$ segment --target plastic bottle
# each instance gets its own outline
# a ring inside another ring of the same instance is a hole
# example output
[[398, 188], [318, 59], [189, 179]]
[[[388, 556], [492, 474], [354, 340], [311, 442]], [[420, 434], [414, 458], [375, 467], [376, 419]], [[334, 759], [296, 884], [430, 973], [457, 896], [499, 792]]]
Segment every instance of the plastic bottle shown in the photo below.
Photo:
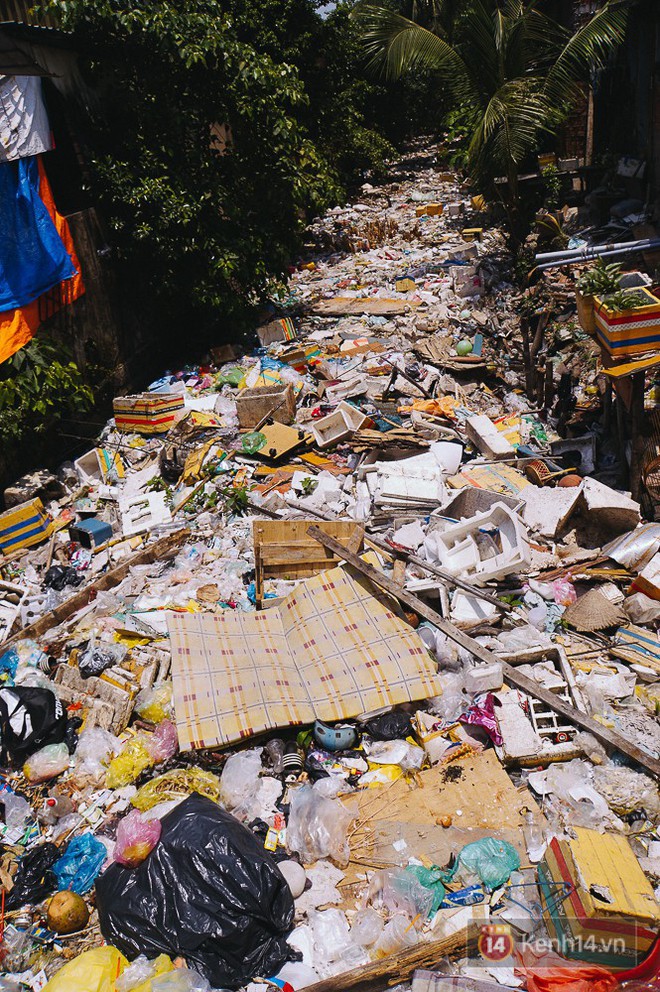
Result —
[[523, 828], [523, 832], [528, 856], [531, 862], [536, 863], [542, 859], [546, 845], [542, 829], [535, 820], [533, 812], [529, 808], [525, 807], [523, 811], [525, 822]]

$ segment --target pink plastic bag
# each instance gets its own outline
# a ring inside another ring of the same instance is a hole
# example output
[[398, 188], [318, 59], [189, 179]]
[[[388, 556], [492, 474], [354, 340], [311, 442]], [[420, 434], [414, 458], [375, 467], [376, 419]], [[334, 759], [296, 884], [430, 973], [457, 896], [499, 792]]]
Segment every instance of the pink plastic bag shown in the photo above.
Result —
[[160, 837], [161, 831], [161, 822], [157, 819], [147, 820], [136, 810], [132, 810], [120, 821], [117, 831], [114, 858], [118, 863], [131, 868], [136, 867], [144, 861], [147, 856], [156, 845]]
[[145, 745], [150, 755], [155, 763], [167, 760], [175, 755], [178, 750], [178, 738], [176, 729], [173, 723], [168, 720], [164, 720], [158, 726], [153, 734], [149, 735], [145, 740]]

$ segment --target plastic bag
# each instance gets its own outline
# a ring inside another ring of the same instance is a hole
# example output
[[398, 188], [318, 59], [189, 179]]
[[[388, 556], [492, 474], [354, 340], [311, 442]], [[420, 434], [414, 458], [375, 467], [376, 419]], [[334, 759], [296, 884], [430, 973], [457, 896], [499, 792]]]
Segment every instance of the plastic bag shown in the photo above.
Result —
[[338, 801], [325, 798], [311, 786], [303, 785], [292, 794], [287, 832], [287, 847], [290, 852], [298, 853], [306, 864], [329, 857], [341, 867], [348, 864], [350, 853], [348, 839], [348, 828], [355, 816]]
[[175, 755], [178, 750], [178, 738], [176, 729], [173, 723], [169, 720], [164, 720], [157, 727], [153, 734], [148, 735], [145, 739], [145, 745], [154, 763], [159, 763], [167, 760]]
[[68, 769], [70, 761], [69, 747], [64, 743], [48, 745], [31, 755], [26, 761], [23, 767], [23, 773], [28, 781], [32, 784], [37, 784], [53, 778]]
[[53, 868], [60, 855], [59, 849], [53, 843], [46, 843], [32, 848], [20, 859], [14, 881], [13, 887], [6, 897], [6, 910], [18, 909], [28, 903], [37, 904], [58, 887]]
[[467, 725], [477, 726], [482, 727], [496, 746], [502, 745], [503, 741], [495, 713], [495, 705], [493, 695], [489, 693], [481, 703], [470, 706], [467, 712], [459, 716], [459, 721]]
[[174, 964], [167, 955], [163, 954], [150, 961], [142, 954], [131, 963], [117, 980], [115, 986], [116, 992], [152, 992], [152, 979], [174, 970]]
[[433, 899], [428, 912], [428, 916], [434, 915], [440, 907], [445, 897], [445, 887], [442, 880], [442, 870], [436, 866], [429, 868], [419, 865], [408, 865], [405, 870], [414, 876], [423, 887], [431, 892]]
[[115, 947], [105, 946], [86, 951], [62, 967], [45, 986], [43, 992], [114, 992], [115, 982], [128, 965], [126, 958]]
[[410, 920], [420, 917], [424, 919], [429, 915], [434, 901], [434, 896], [430, 889], [423, 886], [413, 873], [405, 869], [384, 869], [376, 872], [372, 877], [368, 892], [368, 901], [378, 908], [386, 909], [388, 915], [405, 914]]
[[222, 800], [229, 810], [233, 809], [243, 803], [255, 792], [262, 767], [261, 757], [262, 747], [251, 750], [237, 753], [229, 756], [224, 766], [220, 780], [221, 796]]
[[106, 776], [106, 787], [113, 789], [118, 789], [133, 782], [147, 769], [153, 766], [154, 761], [145, 743], [145, 735], [137, 735], [122, 746], [120, 753], [110, 762]]
[[137, 697], [135, 705], [135, 712], [141, 719], [154, 724], [160, 724], [163, 720], [172, 718], [173, 712], [172, 702], [173, 688], [172, 682], [165, 682], [141, 690]]
[[467, 845], [461, 850], [453, 867], [442, 874], [443, 882], [451, 881], [460, 869], [462, 874], [477, 875], [487, 890], [492, 891], [505, 883], [513, 871], [520, 869], [520, 858], [515, 848], [506, 841], [491, 837], [486, 837]]
[[159, 820], [145, 820], [138, 811], [133, 809], [120, 822], [117, 829], [114, 859], [118, 863], [130, 868], [134, 868], [141, 864], [158, 842], [161, 832], [161, 824]]
[[412, 726], [409, 714], [399, 710], [392, 711], [373, 718], [364, 725], [366, 732], [375, 739], [382, 740], [404, 739], [412, 735]]
[[211, 987], [207, 980], [194, 971], [184, 968], [175, 970], [153, 980], [151, 987], [151, 992], [212, 992]]
[[121, 743], [115, 735], [99, 727], [91, 727], [83, 730], [80, 736], [74, 759], [73, 774], [76, 779], [86, 779], [95, 784], [100, 784], [107, 771], [108, 766], [112, 758], [121, 749]]
[[181, 954], [217, 988], [239, 988], [255, 975], [272, 975], [294, 954], [285, 940], [294, 920], [294, 903], [287, 883], [258, 839], [227, 812], [203, 796], [191, 795], [163, 818], [161, 840], [148, 858], [132, 871], [113, 863], [97, 881], [96, 892], [100, 924], [104, 938], [132, 957], [142, 953], [151, 957], [163, 951], [173, 957]]
[[515, 952], [520, 965], [515, 969], [526, 978], [528, 992], [611, 992], [619, 985], [616, 976], [601, 967], [576, 961], [568, 961], [547, 948], [547, 943], [542, 945], [540, 953], [535, 951], [532, 945], [528, 943]]
[[60, 701], [51, 690], [21, 686], [16, 687], [0, 689], [0, 765], [7, 754], [15, 763], [22, 763], [27, 756], [50, 744], [62, 743], [66, 737], [67, 715]]
[[142, 812], [148, 811], [160, 803], [181, 800], [194, 792], [207, 797], [218, 804], [220, 800], [220, 779], [213, 773], [194, 767], [184, 769], [175, 769], [165, 773], [151, 780], [141, 787], [131, 800], [132, 805]]
[[87, 832], [72, 839], [63, 855], [53, 864], [53, 871], [56, 877], [58, 888], [62, 890], [69, 890], [83, 895], [90, 890], [106, 859], [107, 853], [105, 846], [91, 834]]
[[92, 676], [99, 676], [107, 669], [122, 662], [127, 654], [127, 646], [117, 643], [96, 643], [94, 635], [87, 648], [79, 657], [78, 665], [81, 676], [86, 679]]

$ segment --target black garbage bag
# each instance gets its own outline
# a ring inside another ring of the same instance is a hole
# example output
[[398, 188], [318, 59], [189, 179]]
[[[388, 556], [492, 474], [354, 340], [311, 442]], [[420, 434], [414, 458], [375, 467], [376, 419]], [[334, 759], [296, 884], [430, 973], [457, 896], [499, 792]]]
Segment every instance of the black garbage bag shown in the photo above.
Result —
[[67, 714], [60, 701], [50, 689], [33, 687], [18, 686], [0, 689], [0, 764], [9, 759], [15, 764], [21, 763], [29, 756], [41, 748], [51, 744], [60, 743], [65, 740], [67, 725]]
[[367, 734], [378, 740], [385, 740], [404, 739], [412, 734], [413, 730], [410, 718], [406, 711], [394, 710], [375, 717], [364, 724]]
[[181, 955], [215, 987], [238, 989], [254, 976], [271, 976], [296, 955], [285, 940], [293, 925], [294, 905], [289, 887], [274, 862], [248, 828], [209, 799], [194, 793], [163, 818], [160, 841], [142, 864], [133, 870], [114, 863], [96, 881], [98, 915], [104, 939], [131, 959], [143, 953], [150, 959], [164, 952], [173, 957]]
[[44, 843], [28, 851], [19, 862], [14, 880], [14, 884], [6, 899], [6, 910], [16, 910], [28, 904], [36, 905], [57, 888], [57, 880], [55, 875], [52, 871], [52, 867], [61, 855], [60, 851], [53, 843]]

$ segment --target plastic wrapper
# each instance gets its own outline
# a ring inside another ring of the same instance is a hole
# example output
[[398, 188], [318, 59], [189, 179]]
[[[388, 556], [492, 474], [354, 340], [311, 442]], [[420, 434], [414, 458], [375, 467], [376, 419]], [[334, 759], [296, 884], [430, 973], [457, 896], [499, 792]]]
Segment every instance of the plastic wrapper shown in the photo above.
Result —
[[411, 920], [419, 917], [426, 919], [434, 902], [434, 896], [430, 889], [423, 886], [413, 873], [405, 869], [384, 869], [373, 874], [369, 887], [367, 900], [377, 908], [386, 910], [389, 915], [404, 914]]
[[376, 959], [387, 957], [417, 944], [419, 938], [416, 929], [407, 917], [403, 915], [397, 915], [386, 924], [380, 937], [373, 950], [373, 954]]
[[513, 872], [520, 868], [520, 858], [515, 848], [509, 842], [493, 837], [486, 837], [466, 845], [460, 852], [453, 867], [442, 874], [443, 883], [450, 881], [458, 874], [478, 877], [487, 890], [492, 891], [505, 883]]
[[144, 819], [138, 811], [134, 809], [121, 820], [117, 829], [114, 857], [115, 861], [129, 868], [133, 868], [142, 863], [158, 842], [161, 832], [161, 823], [158, 819], [148, 820]]
[[67, 723], [66, 712], [54, 692], [48, 689], [18, 686], [0, 689], [0, 765], [7, 754], [16, 763], [23, 763], [25, 758], [47, 745], [64, 742]]
[[0, 803], [4, 808], [4, 821], [7, 827], [22, 829], [33, 816], [32, 807], [26, 799], [12, 792], [7, 792], [3, 791], [0, 795]]
[[91, 727], [83, 730], [80, 735], [74, 761], [73, 773], [76, 779], [84, 779], [96, 784], [101, 782], [106, 773], [112, 757], [120, 750], [121, 746], [119, 739], [113, 734], [99, 727]]
[[26, 761], [23, 767], [23, 773], [28, 781], [32, 784], [37, 784], [53, 778], [68, 769], [70, 761], [69, 749], [66, 743], [48, 745], [31, 755]]
[[459, 722], [469, 725], [482, 727], [496, 746], [502, 745], [503, 741], [495, 714], [494, 697], [489, 693], [484, 700], [479, 704], [472, 705], [466, 713], [462, 714], [459, 718]]
[[157, 726], [156, 730], [145, 739], [145, 745], [154, 763], [159, 763], [167, 760], [175, 755], [178, 750], [178, 738], [176, 729], [173, 723], [169, 720], [164, 720]]
[[218, 804], [220, 800], [220, 779], [213, 773], [194, 767], [184, 769], [176, 769], [165, 773], [151, 780], [141, 787], [131, 800], [132, 805], [142, 812], [146, 812], [161, 803], [181, 800], [194, 792], [207, 797]]
[[325, 798], [310, 786], [304, 785], [294, 791], [291, 799], [289, 819], [287, 829], [287, 846], [290, 852], [298, 853], [306, 864], [329, 857], [341, 867], [348, 864], [350, 853], [348, 839], [348, 829], [355, 816], [338, 801]]
[[196, 972], [186, 968], [181, 968], [168, 973], [153, 980], [151, 986], [151, 992], [212, 992], [211, 986], [208, 981], [201, 976]]
[[107, 946], [94, 948], [84, 952], [63, 966], [50, 980], [42, 992], [114, 992], [116, 980], [128, 965], [126, 958], [113, 947]]
[[57, 880], [57, 887], [62, 890], [66, 889], [83, 895], [91, 889], [106, 859], [107, 855], [105, 846], [89, 832], [73, 838], [68, 845], [64, 854], [53, 864], [53, 872]]
[[421, 865], [408, 865], [405, 870], [410, 874], [414, 876], [423, 887], [431, 892], [432, 898], [432, 902], [427, 915], [432, 916], [440, 908], [445, 896], [445, 887], [442, 880], [442, 870], [435, 866], [428, 868]]
[[374, 910], [368, 907], [356, 913], [351, 928], [351, 937], [353, 941], [361, 946], [369, 947], [377, 942], [383, 930], [384, 922], [381, 916]]
[[134, 870], [113, 863], [97, 881], [96, 892], [100, 924], [104, 938], [132, 958], [141, 953], [151, 957], [163, 952], [173, 957], [184, 954], [188, 963], [219, 988], [239, 988], [255, 975], [272, 975], [294, 954], [285, 939], [293, 924], [294, 904], [289, 887], [259, 840], [228, 813], [203, 796], [191, 795], [163, 819], [161, 839], [149, 857]]
[[222, 800], [228, 809], [233, 809], [243, 803], [255, 793], [262, 767], [261, 756], [262, 748], [237, 753], [229, 756], [223, 768], [220, 783]]
[[46, 843], [32, 848], [20, 859], [14, 881], [13, 887], [6, 897], [6, 909], [10, 911], [20, 908], [28, 903], [35, 904], [40, 902], [58, 887], [57, 879], [53, 871], [53, 867], [59, 858], [60, 853], [58, 848], [52, 843]]
[[577, 594], [574, 585], [566, 576], [553, 580], [552, 585], [555, 602], [558, 605], [567, 607], [577, 602]]
[[141, 719], [154, 724], [158, 724], [167, 719], [171, 719], [173, 714], [172, 699], [173, 688], [171, 682], [164, 682], [141, 690], [136, 699], [135, 712]]
[[138, 956], [123, 972], [115, 984], [115, 992], [152, 992], [152, 979], [175, 970], [170, 958], [163, 954], [150, 961], [143, 955]]
[[113, 789], [117, 789], [132, 783], [147, 769], [153, 766], [154, 760], [145, 743], [144, 735], [137, 735], [124, 744], [120, 752], [109, 764], [106, 776], [106, 787]]
[[307, 917], [313, 938], [315, 962], [326, 966], [336, 962], [341, 962], [344, 970], [348, 970], [354, 963], [351, 959], [351, 950], [360, 954], [364, 953], [362, 947], [352, 939], [346, 917], [343, 911], [334, 908], [323, 910], [308, 910]]
[[86, 649], [79, 657], [78, 666], [83, 679], [100, 675], [107, 669], [122, 662], [127, 654], [127, 646], [117, 643], [96, 642], [94, 635]]

